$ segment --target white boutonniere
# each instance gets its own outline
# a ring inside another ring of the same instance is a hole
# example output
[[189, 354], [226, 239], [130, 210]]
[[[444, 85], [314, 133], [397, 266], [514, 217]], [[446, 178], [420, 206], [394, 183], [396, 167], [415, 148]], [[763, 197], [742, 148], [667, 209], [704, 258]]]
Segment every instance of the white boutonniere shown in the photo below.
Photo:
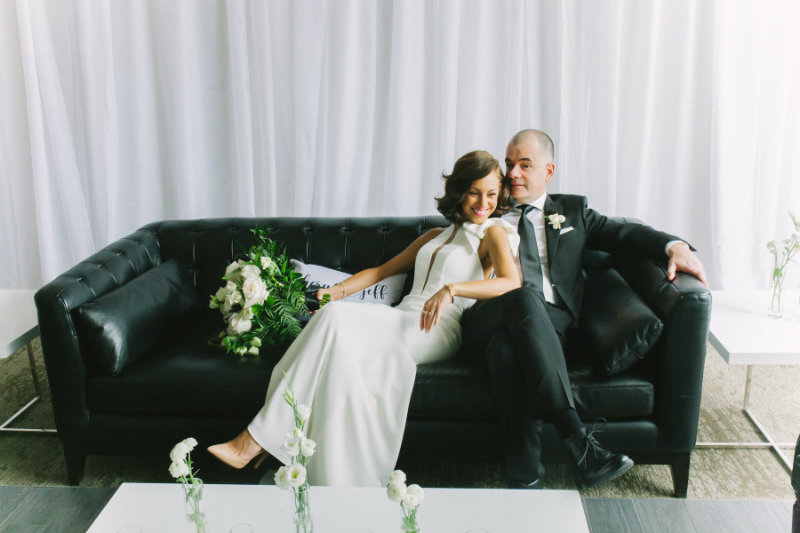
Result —
[[566, 219], [563, 215], [556, 213], [547, 216], [548, 222], [554, 229], [559, 230], [561, 227], [562, 223], [564, 223]]

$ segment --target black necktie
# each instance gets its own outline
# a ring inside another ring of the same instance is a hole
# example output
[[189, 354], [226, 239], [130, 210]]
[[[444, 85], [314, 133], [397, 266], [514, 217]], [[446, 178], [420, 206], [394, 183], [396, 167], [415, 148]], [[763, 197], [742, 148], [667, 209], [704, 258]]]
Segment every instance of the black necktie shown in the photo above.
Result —
[[520, 243], [519, 256], [524, 278], [524, 284], [533, 288], [541, 292], [543, 291], [543, 280], [542, 271], [535, 231], [532, 223], [527, 215], [530, 210], [535, 208], [531, 205], [521, 205], [521, 215], [518, 227], [518, 231], [520, 238]]

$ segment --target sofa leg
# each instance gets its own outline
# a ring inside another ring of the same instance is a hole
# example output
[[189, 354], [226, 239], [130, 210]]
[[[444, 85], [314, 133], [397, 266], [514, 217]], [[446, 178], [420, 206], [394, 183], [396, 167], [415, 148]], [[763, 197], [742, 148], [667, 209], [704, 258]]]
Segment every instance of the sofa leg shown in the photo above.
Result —
[[680, 498], [687, 498], [690, 463], [690, 452], [685, 453], [678, 453], [673, 455], [671, 467], [675, 494], [675, 497]]
[[79, 452], [71, 452], [65, 449], [64, 453], [67, 470], [69, 484], [77, 486], [79, 485], [84, 473], [86, 458], [86, 454]]

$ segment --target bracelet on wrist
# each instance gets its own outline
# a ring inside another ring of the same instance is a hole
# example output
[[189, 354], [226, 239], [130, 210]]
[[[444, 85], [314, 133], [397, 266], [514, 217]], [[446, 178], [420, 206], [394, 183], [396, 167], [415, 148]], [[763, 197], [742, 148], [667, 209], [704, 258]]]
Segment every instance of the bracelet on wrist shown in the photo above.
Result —
[[451, 297], [451, 303], [453, 303], [456, 295], [455, 294], [455, 289], [453, 288], [453, 284], [447, 284], [444, 286], [450, 295]]

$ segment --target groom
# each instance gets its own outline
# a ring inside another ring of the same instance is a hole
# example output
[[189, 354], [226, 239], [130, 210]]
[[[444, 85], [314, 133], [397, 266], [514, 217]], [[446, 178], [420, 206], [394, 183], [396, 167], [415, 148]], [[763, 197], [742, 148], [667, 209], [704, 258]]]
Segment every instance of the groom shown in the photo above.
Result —
[[555, 173], [553, 142], [546, 133], [536, 130], [522, 130], [510, 140], [505, 154], [506, 174], [511, 183], [511, 193], [518, 205], [503, 218], [518, 228], [521, 240], [518, 254], [524, 280], [521, 288], [492, 299], [476, 302], [462, 317], [462, 345], [469, 348], [468, 357], [487, 360], [499, 411], [507, 434], [505, 474], [509, 487], [539, 489], [544, 472], [540, 462], [542, 418], [553, 423], [573, 463], [578, 487], [582, 489], [604, 483], [626, 472], [634, 464], [627, 456], [607, 451], [586, 429], [575, 410], [563, 349], [566, 329], [578, 319], [583, 291], [581, 260], [585, 248], [626, 252], [667, 262], [667, 279], [672, 280], [678, 270], [693, 274], [706, 284], [703, 265], [684, 241], [644, 225], [611, 220], [586, 206], [586, 197], [560, 194], [548, 195], [545, 187]]

